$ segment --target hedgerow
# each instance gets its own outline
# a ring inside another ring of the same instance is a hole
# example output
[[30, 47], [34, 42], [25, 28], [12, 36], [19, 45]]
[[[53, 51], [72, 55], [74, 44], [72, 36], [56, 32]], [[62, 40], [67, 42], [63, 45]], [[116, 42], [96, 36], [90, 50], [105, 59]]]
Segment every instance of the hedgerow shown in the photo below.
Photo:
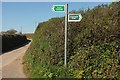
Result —
[[109, 5], [100, 5], [90, 10], [88, 7], [88, 10], [84, 11], [83, 10], [70, 12], [73, 13], [81, 13], [83, 17], [83, 18], [80, 22], [72, 23], [68, 23], [68, 45], [67, 64], [67, 68], [64, 68], [64, 28], [65, 24], [64, 17], [60, 18], [53, 18], [48, 21], [39, 24], [35, 32], [34, 36], [33, 41], [30, 47], [27, 51], [24, 57], [24, 70], [28, 77], [33, 78], [113, 78], [120, 79], [120, 27], [120, 2], [116, 2]]
[[26, 36], [22, 35], [18, 35], [14, 34], [13, 35], [5, 34], [6, 35], [2, 35], [2, 52], [5, 52], [19, 46], [25, 43], [26, 41], [27, 43], [27, 39]]

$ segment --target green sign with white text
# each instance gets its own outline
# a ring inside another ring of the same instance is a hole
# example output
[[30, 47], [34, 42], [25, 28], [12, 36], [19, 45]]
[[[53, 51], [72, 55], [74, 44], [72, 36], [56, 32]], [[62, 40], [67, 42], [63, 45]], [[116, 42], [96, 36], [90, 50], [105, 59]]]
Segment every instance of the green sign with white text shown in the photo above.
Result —
[[54, 10], [52, 11], [59, 12], [64, 12], [65, 10], [65, 6], [63, 5], [53, 5], [52, 9]]
[[81, 14], [69, 14], [68, 17], [68, 22], [79, 22], [82, 18]]

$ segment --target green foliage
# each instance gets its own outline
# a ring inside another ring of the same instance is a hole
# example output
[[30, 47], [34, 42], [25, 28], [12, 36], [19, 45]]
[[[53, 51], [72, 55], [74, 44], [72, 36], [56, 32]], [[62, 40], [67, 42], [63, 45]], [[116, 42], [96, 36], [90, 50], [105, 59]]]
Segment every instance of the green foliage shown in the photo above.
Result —
[[120, 11], [119, 6], [120, 8], [120, 3], [118, 2], [108, 5], [99, 5], [91, 10], [89, 8], [85, 11], [81, 10], [77, 11], [73, 11], [70, 13], [81, 13], [83, 17], [83, 18], [80, 22], [72, 23], [68, 23], [68, 46], [67, 63], [68, 65], [66, 69], [64, 67], [64, 18], [53, 18], [46, 22], [40, 23], [37, 28], [34, 36], [33, 41], [30, 47], [27, 51], [24, 57], [24, 65], [25, 72], [29, 77], [36, 78], [43, 78], [41, 77], [48, 78], [115, 78], [120, 79], [119, 73], [120, 67], [120, 20], [120, 15]]

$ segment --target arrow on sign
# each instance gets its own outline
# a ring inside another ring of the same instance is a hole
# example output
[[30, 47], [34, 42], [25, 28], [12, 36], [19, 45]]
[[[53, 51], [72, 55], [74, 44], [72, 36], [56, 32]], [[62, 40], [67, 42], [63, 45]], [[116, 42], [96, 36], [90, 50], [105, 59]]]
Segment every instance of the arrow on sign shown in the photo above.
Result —
[[65, 10], [65, 5], [53, 5], [52, 10], [56, 12], [64, 12]]

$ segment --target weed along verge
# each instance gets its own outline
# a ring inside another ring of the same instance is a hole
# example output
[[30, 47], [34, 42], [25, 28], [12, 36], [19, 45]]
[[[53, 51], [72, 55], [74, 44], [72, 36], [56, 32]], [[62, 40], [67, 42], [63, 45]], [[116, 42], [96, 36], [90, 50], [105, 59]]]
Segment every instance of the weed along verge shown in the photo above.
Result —
[[64, 57], [65, 31], [65, 17], [55, 18], [53, 18], [45, 22], [40, 23], [37, 28], [34, 35], [33, 40], [30, 46], [26, 52], [24, 58], [23, 65], [24, 63], [24, 71], [26, 75], [30, 78], [113, 78], [120, 79], [119, 73], [120, 65], [120, 58], [119, 60], [120, 54], [120, 31], [120, 26], [119, 21], [120, 15], [118, 14], [120, 11], [119, 6], [120, 8], [120, 3], [118, 2], [114, 2], [109, 5], [99, 5], [92, 9], [78, 11], [74, 11], [69, 12], [74, 14], [81, 13], [83, 19], [79, 22], [70, 22], [68, 23], [67, 48], [68, 46], [67, 53], [67, 68], [64, 67]]

